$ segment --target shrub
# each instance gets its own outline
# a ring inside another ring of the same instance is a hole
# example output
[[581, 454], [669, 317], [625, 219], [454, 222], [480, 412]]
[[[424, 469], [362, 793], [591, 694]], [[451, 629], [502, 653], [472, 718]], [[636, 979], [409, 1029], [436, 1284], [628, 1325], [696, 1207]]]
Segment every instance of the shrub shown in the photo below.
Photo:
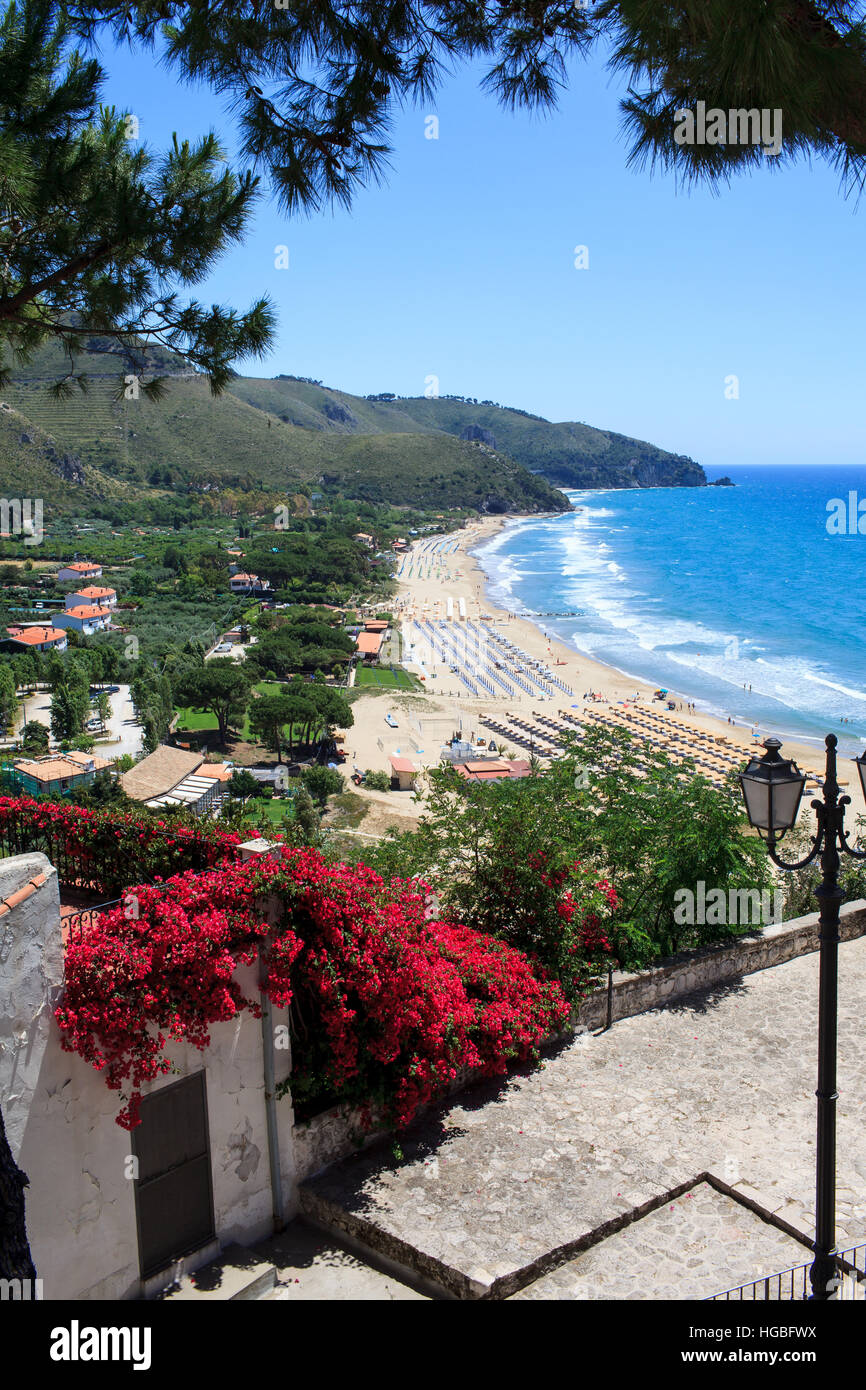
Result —
[[0, 845], [13, 854], [39, 850], [45, 852], [70, 883], [91, 887], [108, 898], [115, 897], [126, 884], [164, 878], [187, 869], [201, 869], [235, 857], [239, 835], [201, 821], [192, 826], [170, 822], [170, 816], [153, 816], [141, 811], [96, 810], [66, 803], [59, 804], [26, 796], [0, 796]]
[[178, 876], [165, 883], [135, 888], [135, 915], [120, 907], [104, 913], [84, 936], [68, 943], [65, 993], [56, 1013], [66, 1050], [78, 1053], [103, 1073], [110, 1089], [129, 1088], [117, 1122], [128, 1129], [137, 1125], [142, 1084], [171, 1069], [165, 1050], [168, 1041], [184, 1041], [202, 1049], [210, 1042], [210, 1026], [247, 1010], [259, 1016], [259, 1000], [245, 996], [233, 975], [239, 964], [253, 964], [269, 929], [256, 905], [266, 893], [279, 895], [287, 912], [268, 945], [268, 995], [276, 1007], [290, 1007], [293, 1042], [292, 1094], [304, 1099], [334, 1095], [363, 1103], [368, 1121], [374, 1104], [396, 1125], [407, 1125], [420, 1105], [442, 1092], [464, 1067], [489, 1075], [505, 1073], [509, 1062], [534, 1058], [541, 1042], [564, 1023], [569, 1008], [558, 984], [539, 975], [521, 953], [458, 924], [425, 919], [425, 892], [398, 881], [389, 886], [368, 867], [329, 863], [314, 849], [285, 849], [281, 857]]
[[384, 792], [390, 790], [390, 778], [388, 774], [380, 770], [371, 770], [367, 769], [364, 774], [364, 784], [371, 789]]
[[337, 770], [325, 766], [317, 765], [302, 769], [301, 777], [303, 782], [313, 799], [323, 806], [329, 795], [341, 793], [344, 788], [344, 781], [342, 776]]

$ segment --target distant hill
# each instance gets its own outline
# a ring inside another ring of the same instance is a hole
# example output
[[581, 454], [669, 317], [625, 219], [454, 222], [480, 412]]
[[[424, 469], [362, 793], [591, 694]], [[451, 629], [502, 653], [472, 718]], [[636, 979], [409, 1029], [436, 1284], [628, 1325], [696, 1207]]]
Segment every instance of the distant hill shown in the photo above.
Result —
[[282, 376], [272, 379], [241, 378], [232, 384], [232, 392], [249, 403], [305, 428], [344, 434], [446, 433], [470, 441], [483, 442], [556, 485], [575, 488], [679, 486], [705, 486], [707, 481], [702, 468], [689, 457], [671, 454], [649, 443], [576, 422], [553, 423], [518, 409], [452, 397], [397, 398], [385, 393], [375, 398], [361, 398], [295, 377]]
[[5, 493], [33, 495], [37, 479], [43, 497], [62, 510], [84, 511], [90, 500], [134, 500], [144, 496], [249, 490], [291, 494], [311, 490], [375, 502], [475, 509], [490, 513], [566, 510], [569, 504], [557, 487], [705, 486], [704, 472], [693, 460], [666, 453], [650, 444], [577, 423], [554, 424], [515, 409], [451, 398], [362, 398], [294, 377], [236, 378], [223, 396], [212, 398], [206, 382], [179, 357], [159, 348], [148, 350], [146, 371], [167, 373], [169, 392], [161, 402], [124, 398], [123, 378], [136, 370], [113, 345], [93, 337], [75, 365], [89, 376], [86, 395], [75, 387], [69, 399], [54, 399], [48, 388], [69, 368], [59, 351], [43, 350], [0, 391], [0, 453]]

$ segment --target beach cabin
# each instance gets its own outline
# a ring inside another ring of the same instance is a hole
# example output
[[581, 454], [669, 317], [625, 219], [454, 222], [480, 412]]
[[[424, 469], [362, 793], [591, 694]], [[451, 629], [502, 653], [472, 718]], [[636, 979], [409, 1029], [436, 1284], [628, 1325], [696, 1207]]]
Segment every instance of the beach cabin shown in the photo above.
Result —
[[453, 763], [455, 770], [466, 780], [479, 782], [515, 779], [528, 777], [531, 772], [530, 762], [524, 760], [491, 759], [487, 760], [473, 760], [462, 763]]
[[396, 779], [398, 791], [415, 791], [415, 780], [418, 774], [418, 770], [410, 759], [397, 756], [390, 756], [388, 760], [392, 771], [392, 785]]

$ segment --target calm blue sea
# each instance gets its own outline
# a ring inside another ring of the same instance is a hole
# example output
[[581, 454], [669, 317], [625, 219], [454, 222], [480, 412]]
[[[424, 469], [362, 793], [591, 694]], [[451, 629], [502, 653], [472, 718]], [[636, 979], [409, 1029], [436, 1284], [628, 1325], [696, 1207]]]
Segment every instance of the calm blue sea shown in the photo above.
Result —
[[[755, 723], [763, 730], [812, 740], [836, 731], [843, 751], [860, 752], [866, 744], [866, 534], [828, 534], [828, 502], [855, 494], [866, 503], [866, 468], [766, 466], [726, 469], [736, 487], [567, 493], [577, 511], [557, 517], [512, 523], [477, 552], [493, 602], [532, 615], [541, 627], [607, 664], [671, 690], [705, 710]], [[543, 616], [565, 610], [571, 617]]]

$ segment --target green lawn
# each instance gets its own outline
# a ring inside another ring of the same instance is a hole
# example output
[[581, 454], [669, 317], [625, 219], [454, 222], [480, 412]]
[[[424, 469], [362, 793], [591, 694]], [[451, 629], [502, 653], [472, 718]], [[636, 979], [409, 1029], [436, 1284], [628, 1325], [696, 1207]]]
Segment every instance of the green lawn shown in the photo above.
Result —
[[357, 669], [356, 679], [355, 683], [357, 687], [371, 686], [381, 688], [414, 689], [418, 688], [418, 682], [407, 672], [401, 668], [374, 667], [361, 665]]
[[178, 710], [179, 717], [175, 732], [209, 730], [215, 730], [219, 727], [215, 716], [211, 713], [199, 711], [191, 707]]
[[256, 800], [256, 809], [263, 809], [269, 820], [277, 825], [294, 818], [294, 808], [293, 801], [289, 799], [276, 800], [272, 799]]
[[[191, 707], [178, 709], [179, 717], [175, 732], [191, 731], [214, 730], [218, 729], [218, 722], [213, 714], [197, 710]], [[260, 681], [253, 688], [261, 694], [266, 695], [277, 693], [281, 688], [280, 683], [275, 681]], [[250, 741], [249, 718], [245, 716], [243, 728], [241, 732], [244, 741]]]

